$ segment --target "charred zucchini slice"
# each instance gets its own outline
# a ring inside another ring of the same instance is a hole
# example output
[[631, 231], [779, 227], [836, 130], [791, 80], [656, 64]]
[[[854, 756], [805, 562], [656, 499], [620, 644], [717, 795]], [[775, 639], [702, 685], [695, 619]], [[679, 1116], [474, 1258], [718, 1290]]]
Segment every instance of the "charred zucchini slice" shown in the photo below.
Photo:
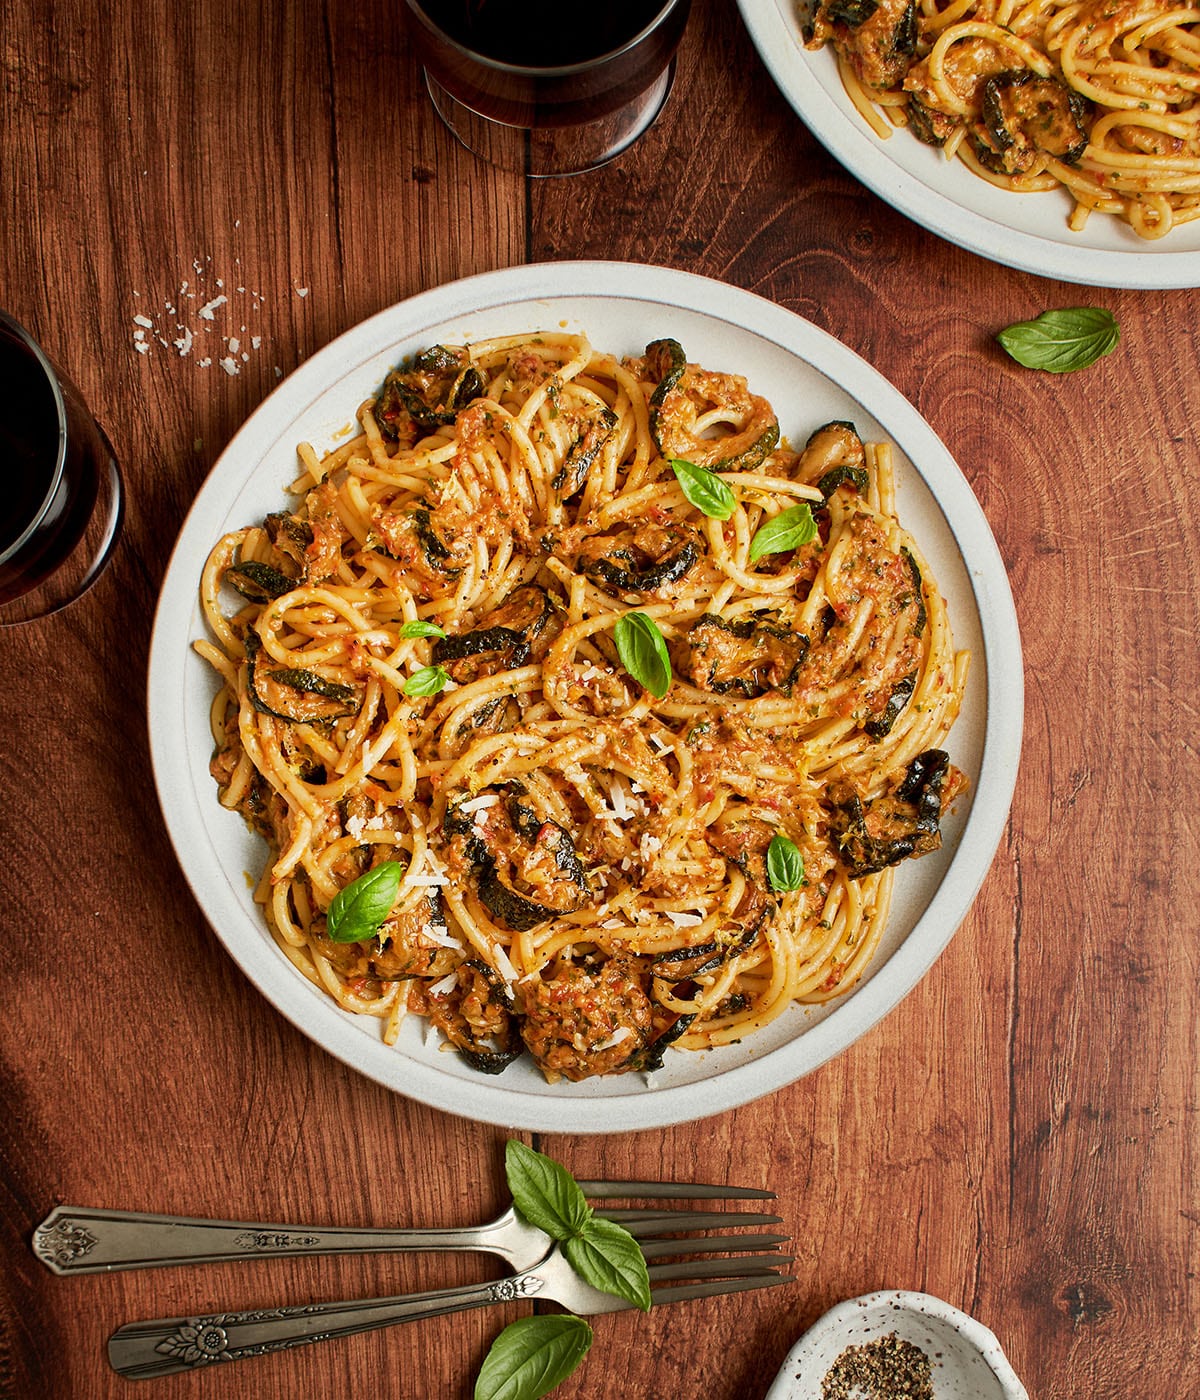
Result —
[[959, 128], [961, 121], [959, 117], [941, 112], [924, 104], [914, 94], [910, 94], [907, 105], [908, 125], [910, 132], [926, 144], [942, 147], [954, 132]]
[[691, 653], [691, 676], [697, 687], [719, 694], [733, 693], [751, 699], [772, 690], [788, 695], [797, 673], [808, 655], [810, 640], [806, 635], [793, 632], [783, 625], [757, 620], [729, 621], [715, 614], [705, 614], [696, 620], [687, 634]]
[[810, 435], [802, 451], [799, 464], [800, 475], [804, 481], [815, 481], [826, 499], [841, 485], [850, 483], [860, 490], [865, 489], [868, 480], [865, 466], [866, 458], [863, 443], [853, 423], [843, 420], [832, 420], [815, 429]]
[[460, 409], [485, 392], [486, 386], [480, 372], [469, 363], [467, 351], [434, 346], [418, 353], [407, 368], [390, 371], [374, 403], [374, 415], [382, 434], [394, 440], [410, 434], [412, 425], [424, 434], [453, 423]]
[[747, 928], [724, 932], [716, 939], [701, 945], [676, 949], [659, 955], [649, 966], [652, 977], [675, 983], [689, 980], [722, 967], [740, 953], [752, 947], [760, 932], [777, 911], [773, 902], [757, 906], [757, 915]]
[[492, 1075], [500, 1073], [525, 1052], [511, 993], [507, 985], [491, 967], [478, 960], [470, 960], [459, 968], [459, 984], [447, 998], [431, 1003], [430, 1017], [470, 1067], [481, 1073]]
[[576, 568], [600, 588], [614, 594], [655, 592], [681, 580], [695, 565], [702, 552], [700, 538], [690, 526], [672, 524], [665, 526], [648, 524], [633, 530], [597, 536], [585, 540], [578, 553]]
[[602, 408], [589, 418], [583, 430], [568, 451], [558, 472], [551, 481], [552, 488], [558, 493], [561, 500], [567, 500], [581, 489], [593, 464], [615, 429], [618, 421], [616, 414], [607, 408]]
[[1088, 145], [1087, 129], [1088, 103], [1081, 95], [1053, 77], [1043, 77], [1026, 68], [992, 75], [984, 82], [981, 93], [981, 117], [974, 129], [974, 146], [981, 163], [997, 173], [1017, 175], [1030, 171], [1043, 155], [1076, 165]]
[[824, 9], [826, 17], [831, 24], [842, 24], [851, 29], [859, 28], [873, 17], [879, 8], [878, 0], [829, 0]]
[[851, 879], [858, 879], [910, 858], [935, 852], [941, 845], [940, 823], [942, 786], [949, 766], [948, 754], [940, 750], [928, 750], [914, 758], [895, 793], [867, 802], [851, 792], [830, 814], [830, 829], [836, 839], [842, 860]]
[[521, 798], [526, 794], [519, 783], [485, 790], [500, 798], [495, 804], [471, 813], [463, 812], [461, 801], [447, 810], [445, 825], [447, 832], [465, 837], [464, 854], [476, 871], [479, 898], [491, 915], [507, 927], [519, 933], [582, 907], [591, 899], [591, 889], [569, 833], [557, 822], [541, 819]]
[[651, 1042], [635, 1052], [627, 1062], [627, 1069], [648, 1073], [656, 1071], [662, 1067], [667, 1049], [686, 1032], [696, 1018], [695, 1013], [685, 1013], [677, 1016], [671, 1024]]
[[264, 603], [284, 595], [296, 587], [298, 582], [272, 566], [258, 561], [247, 561], [230, 567], [225, 571], [224, 579], [244, 597], [253, 602]]
[[246, 638], [248, 686], [253, 707], [261, 712], [286, 721], [301, 723], [320, 723], [353, 716], [362, 705], [362, 693], [357, 687], [330, 681], [305, 668], [277, 667], [264, 663], [256, 632], [249, 628]]
[[685, 576], [695, 564], [698, 557], [698, 547], [691, 541], [685, 541], [673, 552], [660, 560], [648, 563], [639, 563], [637, 555], [627, 548], [617, 547], [607, 554], [585, 562], [584, 572], [588, 578], [606, 591], [617, 594], [651, 592], [677, 582]]
[[314, 538], [312, 527], [305, 521], [287, 512], [275, 512], [265, 517], [264, 526], [273, 547], [284, 559], [289, 560], [296, 566], [298, 581], [303, 581], [307, 578], [308, 564], [307, 549], [313, 544]]
[[754, 411], [745, 428], [731, 437], [729, 442], [738, 444], [730, 451], [722, 439], [692, 438], [671, 425], [673, 396], [687, 391], [688, 366], [685, 352], [677, 340], [664, 339], [650, 343], [645, 350], [646, 369], [657, 382], [649, 402], [649, 427], [657, 449], [663, 457], [683, 457], [697, 465], [716, 472], [755, 470], [768, 458], [778, 445], [780, 435], [778, 423], [765, 399], [750, 400]]
[[355, 687], [329, 681], [304, 668], [267, 668], [256, 662], [252, 664], [253, 675], [251, 681], [252, 703], [257, 710], [288, 721], [306, 723], [320, 723], [353, 716], [361, 706], [361, 696]]
[[899, 681], [891, 693], [882, 712], [875, 718], [864, 723], [863, 730], [873, 739], [883, 738], [889, 733], [911, 698], [915, 688], [916, 674], [912, 673]]

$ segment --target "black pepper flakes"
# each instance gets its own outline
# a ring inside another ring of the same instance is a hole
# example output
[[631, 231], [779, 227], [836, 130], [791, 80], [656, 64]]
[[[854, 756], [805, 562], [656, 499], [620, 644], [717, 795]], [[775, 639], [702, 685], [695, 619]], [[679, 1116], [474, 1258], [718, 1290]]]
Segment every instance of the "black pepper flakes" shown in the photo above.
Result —
[[892, 1332], [870, 1342], [846, 1348], [834, 1362], [822, 1380], [821, 1400], [934, 1400], [931, 1363], [924, 1350]]

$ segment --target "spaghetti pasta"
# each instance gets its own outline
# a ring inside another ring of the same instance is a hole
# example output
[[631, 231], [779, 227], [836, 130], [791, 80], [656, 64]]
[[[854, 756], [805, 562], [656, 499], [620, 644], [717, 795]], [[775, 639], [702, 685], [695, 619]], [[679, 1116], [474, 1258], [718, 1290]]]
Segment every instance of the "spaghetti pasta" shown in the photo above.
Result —
[[[418, 1012], [477, 1068], [496, 1072], [527, 1049], [550, 1079], [654, 1069], [669, 1046], [695, 1050], [740, 1040], [796, 1002], [821, 1003], [852, 988], [871, 960], [886, 924], [896, 864], [940, 845], [940, 816], [966, 783], [940, 747], [960, 708], [969, 658], [954, 648], [946, 607], [918, 545], [896, 519], [891, 445], [862, 442], [850, 423], [823, 424], [798, 452], [781, 439], [775, 410], [737, 375], [704, 370], [668, 339], [627, 360], [595, 350], [582, 334], [542, 333], [421, 351], [358, 410], [362, 432], [324, 456], [302, 446], [295, 505], [217, 541], [200, 584], [212, 636], [194, 643], [217, 671], [212, 770], [225, 806], [240, 811], [272, 848], [257, 896], [278, 946], [307, 977], [348, 1011], [379, 1017], [391, 1042], [406, 1015]], [[369, 927], [336, 924], [334, 911], [386, 866], [396, 893]]]
[[1018, 194], [1065, 189], [1072, 201], [1067, 225], [1079, 232], [1093, 211], [1114, 214], [1145, 239], [1158, 239], [1200, 214], [1200, 8], [1161, 0], [910, 0], [805, 0], [802, 23], [808, 48], [833, 44], [848, 97], [877, 135], [886, 139], [897, 125], [959, 157], [978, 177]]

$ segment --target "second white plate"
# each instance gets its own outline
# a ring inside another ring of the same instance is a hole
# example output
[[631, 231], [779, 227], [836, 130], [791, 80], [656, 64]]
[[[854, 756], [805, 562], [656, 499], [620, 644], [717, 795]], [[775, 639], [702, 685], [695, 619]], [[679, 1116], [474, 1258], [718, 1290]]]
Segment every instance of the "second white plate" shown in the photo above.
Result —
[[1081, 232], [1073, 234], [1066, 225], [1072, 206], [1068, 195], [1057, 191], [1022, 195], [996, 188], [903, 130], [882, 141], [872, 133], [845, 94], [832, 48], [809, 52], [803, 45], [796, 0], [738, 0], [743, 19], [763, 62], [790, 103], [818, 140], [863, 184], [910, 219], [951, 242], [992, 261], [1047, 277], [1090, 286], [1138, 289], [1200, 287], [1200, 219], [1179, 228], [1160, 241], [1146, 241], [1112, 216], [1093, 214]]

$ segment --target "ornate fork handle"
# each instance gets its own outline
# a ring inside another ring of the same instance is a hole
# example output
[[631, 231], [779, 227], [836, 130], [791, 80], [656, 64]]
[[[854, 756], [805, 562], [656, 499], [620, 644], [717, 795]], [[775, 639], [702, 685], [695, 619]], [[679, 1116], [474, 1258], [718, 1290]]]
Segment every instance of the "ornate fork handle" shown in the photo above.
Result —
[[404, 1321], [456, 1312], [534, 1295], [546, 1285], [536, 1268], [497, 1282], [380, 1299], [319, 1304], [126, 1324], [112, 1335], [107, 1348], [111, 1366], [129, 1379], [153, 1378], [384, 1327]]
[[502, 1237], [522, 1228], [511, 1212], [484, 1226], [467, 1229], [393, 1230], [315, 1227], [214, 1220], [61, 1206], [55, 1209], [33, 1234], [32, 1247], [38, 1258], [57, 1274], [95, 1273], [129, 1268], [303, 1254], [368, 1253], [396, 1251], [483, 1250], [504, 1254]]

